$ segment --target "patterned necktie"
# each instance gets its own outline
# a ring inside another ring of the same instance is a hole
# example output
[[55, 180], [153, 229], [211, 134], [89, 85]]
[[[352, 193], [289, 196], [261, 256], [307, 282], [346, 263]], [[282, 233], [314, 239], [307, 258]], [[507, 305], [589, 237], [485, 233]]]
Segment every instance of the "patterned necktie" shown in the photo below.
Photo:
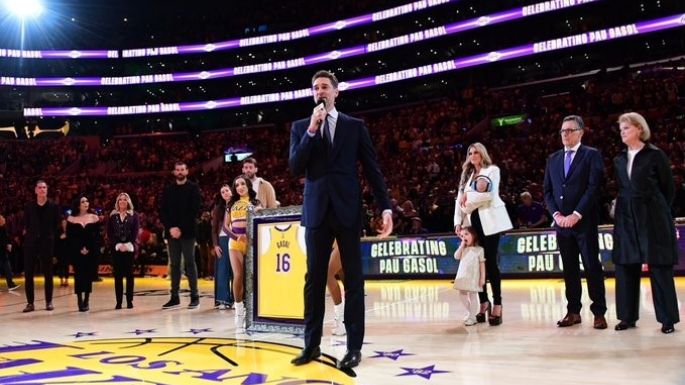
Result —
[[573, 157], [574, 150], [570, 150], [566, 151], [566, 152], [564, 164], [564, 176], [567, 176], [568, 173], [570, 168]]

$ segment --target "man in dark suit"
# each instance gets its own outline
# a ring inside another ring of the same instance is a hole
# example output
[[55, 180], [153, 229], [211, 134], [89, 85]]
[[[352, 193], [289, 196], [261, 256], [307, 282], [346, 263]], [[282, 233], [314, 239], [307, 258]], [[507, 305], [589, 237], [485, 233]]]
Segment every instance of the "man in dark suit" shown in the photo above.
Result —
[[24, 212], [24, 259], [25, 281], [25, 291], [28, 303], [22, 312], [29, 312], [34, 311], [34, 273], [36, 264], [42, 268], [44, 276], [45, 302], [46, 310], [51, 311], [55, 308], [52, 306], [53, 284], [52, 261], [54, 252], [55, 235], [60, 225], [60, 218], [58, 206], [47, 198], [48, 188], [46, 181], [40, 180], [35, 183], [34, 191], [37, 198], [27, 203]]
[[362, 223], [362, 211], [361, 188], [358, 180], [357, 167], [358, 160], [363, 166], [364, 172], [379, 206], [383, 211], [383, 237], [392, 231], [392, 213], [383, 177], [376, 160], [376, 155], [368, 130], [363, 121], [338, 112], [335, 107], [335, 100], [338, 95], [338, 81], [332, 73], [320, 70], [312, 77], [313, 95], [317, 104], [310, 117], [294, 122], [291, 131], [289, 162], [290, 169], [295, 175], [305, 174], [304, 199], [301, 223], [306, 229], [305, 236], [307, 251], [307, 273], [305, 279], [305, 345], [300, 355], [291, 361], [295, 365], [306, 364], [320, 355], [320, 345], [325, 307], [325, 292], [329, 259], [334, 239], [338, 241], [344, 273], [345, 301], [344, 321], [347, 331], [347, 351], [344, 357], [337, 365], [341, 368], [350, 368], [359, 365], [364, 334], [364, 283], [361, 264], [360, 235]]
[[605, 291], [603, 270], [599, 256], [598, 235], [599, 207], [596, 199], [603, 174], [603, 163], [601, 155], [598, 150], [581, 144], [584, 126], [581, 116], [571, 115], [564, 118], [560, 132], [564, 148], [552, 154], [548, 159], [545, 172], [544, 187], [545, 200], [548, 208], [554, 219], [558, 243], [562, 259], [567, 302], [567, 315], [556, 324], [560, 327], [566, 327], [581, 323], [580, 313], [582, 289], [578, 256], [580, 252], [586, 276], [589, 295], [592, 301], [591, 310], [594, 316], [593, 328], [606, 330], [607, 324], [604, 315], [606, 311]]

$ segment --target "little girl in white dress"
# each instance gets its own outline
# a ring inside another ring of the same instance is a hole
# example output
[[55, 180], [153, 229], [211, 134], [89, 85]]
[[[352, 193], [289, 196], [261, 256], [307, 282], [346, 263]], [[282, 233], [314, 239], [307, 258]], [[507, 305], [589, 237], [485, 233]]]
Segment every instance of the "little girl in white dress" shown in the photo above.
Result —
[[459, 290], [460, 299], [467, 310], [467, 314], [464, 318], [464, 325], [468, 326], [477, 324], [476, 315], [480, 309], [480, 302], [478, 298], [478, 293], [482, 288], [485, 283], [485, 261], [483, 248], [478, 245], [477, 235], [474, 229], [470, 227], [462, 227], [460, 235], [461, 239], [461, 243], [454, 255], [454, 258], [459, 261], [458, 271], [454, 281], [454, 289]]

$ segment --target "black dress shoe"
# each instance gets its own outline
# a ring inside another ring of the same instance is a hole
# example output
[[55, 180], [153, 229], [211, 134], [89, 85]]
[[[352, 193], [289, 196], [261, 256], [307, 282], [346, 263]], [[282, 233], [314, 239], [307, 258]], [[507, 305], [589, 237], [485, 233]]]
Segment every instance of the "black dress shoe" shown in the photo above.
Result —
[[635, 322], [621, 321], [613, 328], [617, 331], [620, 331], [625, 330], [629, 328], [633, 328], [636, 327], [636, 323]]
[[342, 360], [338, 361], [337, 367], [340, 369], [349, 369], [358, 366], [361, 361], [361, 351], [357, 350], [348, 350]]
[[35, 310], [34, 305], [32, 303], [28, 303], [30, 304], [27, 304], [25, 308], [24, 308], [22, 312], [24, 313], [31, 312]]
[[321, 355], [321, 351], [319, 347], [314, 348], [306, 348], [301, 351], [300, 355], [291, 360], [291, 363], [296, 366], [298, 366], [306, 364], [317, 358]]
[[675, 330], [673, 325], [671, 324], [662, 324], [662, 328], [661, 329], [662, 333], [667, 334], [673, 333]]

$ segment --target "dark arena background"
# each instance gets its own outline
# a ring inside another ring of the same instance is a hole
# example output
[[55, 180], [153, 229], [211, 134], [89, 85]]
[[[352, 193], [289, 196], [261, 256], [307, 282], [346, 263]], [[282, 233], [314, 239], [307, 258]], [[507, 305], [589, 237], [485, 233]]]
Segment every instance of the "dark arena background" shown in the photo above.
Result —
[[[684, 316], [685, 276], [685, 0], [560, 0], [544, 1], [410, 0], [304, 1], [148, 1], [2, 0], [0, 4], [0, 269], [8, 286], [0, 282], [0, 384], [154, 383], [159, 384], [550, 384], [685, 384], [685, 336], [676, 320], [673, 335], [651, 295], [663, 289], [649, 280], [658, 266], [644, 264], [635, 300], [641, 316], [628, 330], [617, 330], [616, 275], [623, 270], [614, 263], [616, 202], [621, 182], [613, 160], [626, 152], [617, 120], [626, 112], [644, 115], [652, 134], [648, 142], [663, 151], [671, 172], [664, 184], [673, 189], [669, 214], [675, 222], [677, 257], [673, 267], [679, 314]], [[380, 238], [383, 211], [361, 166], [361, 266], [365, 279], [365, 336], [360, 365], [352, 369], [337, 368], [346, 351], [346, 337], [335, 332], [339, 311], [327, 292], [321, 356], [305, 366], [290, 365], [303, 346], [302, 295], [307, 256], [300, 216], [307, 176], [289, 170], [291, 128], [294, 121], [310, 117], [315, 106], [312, 77], [319, 69], [333, 72], [339, 81], [336, 110], [364, 120], [388, 191], [394, 227], [390, 237]], [[567, 312], [567, 287], [553, 213], [545, 199], [545, 170], [549, 156], [563, 147], [562, 120], [572, 114], [583, 118], [582, 144], [598, 149], [604, 165], [594, 195], [598, 222], [598, 258], [604, 270], [607, 330], [595, 327], [584, 267], [579, 258], [582, 287], [580, 318], [569, 327], [557, 327]], [[455, 232], [455, 205], [470, 144], [481, 142], [500, 171], [499, 196], [514, 227], [500, 235], [495, 254], [503, 279], [499, 322], [469, 325], [465, 307], [453, 285], [459, 262], [453, 257], [463, 241]], [[219, 275], [211, 223], [222, 186], [244, 173], [244, 159], [255, 158], [258, 176], [273, 186], [277, 208], [249, 214], [245, 271], [247, 329], [243, 334], [232, 302], [224, 304], [217, 295], [228, 279]], [[188, 276], [181, 277], [181, 307], [163, 310], [170, 286], [169, 259], [162, 211], [164, 187], [173, 183], [176, 162], [184, 162], [201, 192], [194, 257], [198, 275], [199, 306], [186, 307], [195, 295], [188, 291]], [[86, 196], [98, 231], [89, 261], [94, 281], [88, 310], [76, 301], [74, 275], [79, 269], [68, 238], [58, 229], [48, 257], [27, 256], [43, 238], [32, 236], [28, 203], [35, 202], [37, 181], [44, 182], [61, 218], [76, 217], [71, 201]], [[106, 226], [121, 192], [128, 194], [140, 221], [132, 264], [136, 279], [131, 308], [116, 309], [114, 269], [117, 262]], [[301, 259], [278, 259], [277, 272], [296, 272], [290, 280], [265, 272], [272, 234], [287, 224]], [[36, 276], [34, 310], [26, 313], [28, 273]], [[656, 233], [651, 223], [633, 223], [639, 234]], [[54, 281], [51, 301], [45, 297], [45, 271]], [[266, 309], [282, 311], [283, 315], [263, 315]], [[660, 209], [653, 203], [646, 216]]]

